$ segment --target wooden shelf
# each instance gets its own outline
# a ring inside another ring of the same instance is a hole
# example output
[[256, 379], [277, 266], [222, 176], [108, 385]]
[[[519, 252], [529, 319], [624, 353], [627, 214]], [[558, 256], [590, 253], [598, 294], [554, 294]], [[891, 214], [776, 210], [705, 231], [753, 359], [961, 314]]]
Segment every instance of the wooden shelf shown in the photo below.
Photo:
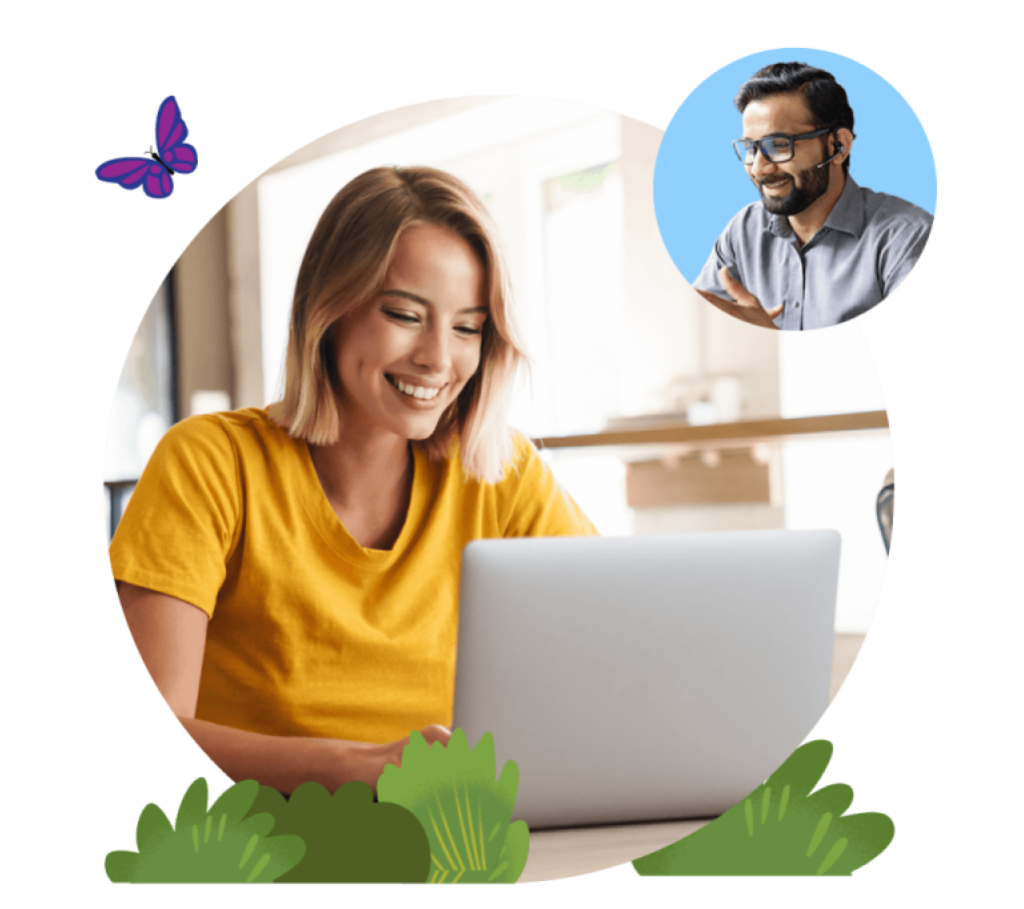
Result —
[[886, 411], [864, 412], [793, 418], [767, 418], [696, 426], [683, 422], [625, 429], [606, 430], [597, 433], [539, 438], [533, 442], [540, 449], [579, 448], [601, 446], [641, 445], [673, 443], [700, 448], [755, 444], [814, 434], [824, 434], [887, 430], [889, 425]]

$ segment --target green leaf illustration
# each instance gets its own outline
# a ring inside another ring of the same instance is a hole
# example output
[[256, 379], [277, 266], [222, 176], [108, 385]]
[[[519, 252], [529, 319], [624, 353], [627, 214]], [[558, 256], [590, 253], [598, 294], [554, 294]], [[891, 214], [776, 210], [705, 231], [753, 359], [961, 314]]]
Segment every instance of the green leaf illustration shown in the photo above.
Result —
[[525, 866], [529, 848], [529, 831], [524, 821], [510, 823], [518, 786], [518, 768], [513, 761], [506, 762], [499, 780], [495, 781], [496, 770], [493, 737], [487, 732], [471, 752], [464, 731], [456, 728], [446, 748], [438, 742], [430, 747], [418, 732], [413, 732], [402, 754], [402, 766], [387, 765], [378, 783], [379, 801], [402, 805], [414, 814], [425, 830], [429, 841], [431, 858], [428, 883], [515, 882]]
[[880, 854], [894, 837], [894, 825], [889, 817], [878, 812], [844, 816], [853, 799], [853, 790], [842, 784], [831, 785], [811, 794], [831, 759], [832, 743], [823, 740], [807, 743], [795, 751], [764, 784], [716, 820], [682, 840], [632, 862], [640, 875], [848, 875]]
[[397, 804], [374, 804], [372, 789], [363, 782], [349, 782], [332, 794], [318, 782], [307, 782], [298, 786], [287, 801], [277, 790], [262, 785], [249, 814], [268, 812], [275, 817], [275, 833], [300, 835], [306, 845], [305, 855], [296, 866], [279, 877], [277, 883], [315, 882], [326, 883], [360, 882], [373, 883], [422, 883], [426, 881], [430, 865], [430, 851], [427, 837], [420, 823], [408, 810]]
[[208, 789], [205, 779], [199, 778], [189, 788], [182, 800], [174, 827], [160, 808], [154, 804], [147, 805], [140, 814], [136, 837], [139, 853], [118, 851], [107, 854], [105, 868], [109, 879], [114, 882], [161, 883], [270, 882], [291, 869], [303, 856], [305, 849], [302, 839], [296, 836], [267, 837], [274, 825], [273, 815], [263, 813], [245, 817], [259, 790], [259, 784], [252, 780], [241, 782], [227, 789], [207, 812]]

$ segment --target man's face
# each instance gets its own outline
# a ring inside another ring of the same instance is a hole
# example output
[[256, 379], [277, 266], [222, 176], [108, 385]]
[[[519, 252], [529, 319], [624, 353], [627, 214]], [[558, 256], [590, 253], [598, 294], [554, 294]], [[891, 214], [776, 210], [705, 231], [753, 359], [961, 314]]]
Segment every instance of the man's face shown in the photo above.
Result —
[[[794, 143], [794, 158], [779, 164], [771, 163], [758, 151], [752, 163], [746, 166], [746, 171], [759, 192], [765, 208], [774, 214], [792, 216], [802, 213], [825, 194], [829, 186], [831, 166], [817, 167], [829, 156], [829, 136], [799, 140]], [[812, 121], [803, 98], [798, 92], [768, 96], [748, 104], [742, 115], [743, 137], [752, 140], [779, 135], [794, 135], [811, 132], [818, 128]]]

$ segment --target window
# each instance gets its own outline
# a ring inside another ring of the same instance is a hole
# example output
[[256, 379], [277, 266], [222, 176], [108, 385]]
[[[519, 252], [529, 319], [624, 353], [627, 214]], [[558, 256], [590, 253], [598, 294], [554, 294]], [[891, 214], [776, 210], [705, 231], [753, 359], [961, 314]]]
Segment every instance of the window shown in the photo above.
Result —
[[534, 435], [552, 435], [605, 427], [608, 418], [622, 414], [621, 347], [624, 317], [623, 266], [623, 187], [618, 161], [577, 171], [545, 181], [542, 186], [544, 202], [542, 227], [544, 254], [545, 314], [544, 354], [534, 375], [534, 412], [529, 432]]
[[109, 519], [109, 532], [112, 536], [133, 488], [158, 441], [176, 419], [176, 381], [174, 329], [173, 270], [164, 281], [150, 305], [131, 344], [121, 375], [111, 410], [104, 464], [105, 502]]

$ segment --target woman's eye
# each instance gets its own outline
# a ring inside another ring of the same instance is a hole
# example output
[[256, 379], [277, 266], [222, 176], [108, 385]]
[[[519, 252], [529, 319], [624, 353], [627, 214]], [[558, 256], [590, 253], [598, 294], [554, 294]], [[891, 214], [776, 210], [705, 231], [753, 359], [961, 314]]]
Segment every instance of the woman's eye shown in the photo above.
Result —
[[[389, 319], [399, 324], [412, 327], [430, 324], [429, 320], [425, 321], [419, 314], [405, 310], [382, 308], [381, 312]], [[463, 337], [476, 337], [482, 334], [483, 325], [471, 324], [455, 325], [453, 328], [454, 332]]]

